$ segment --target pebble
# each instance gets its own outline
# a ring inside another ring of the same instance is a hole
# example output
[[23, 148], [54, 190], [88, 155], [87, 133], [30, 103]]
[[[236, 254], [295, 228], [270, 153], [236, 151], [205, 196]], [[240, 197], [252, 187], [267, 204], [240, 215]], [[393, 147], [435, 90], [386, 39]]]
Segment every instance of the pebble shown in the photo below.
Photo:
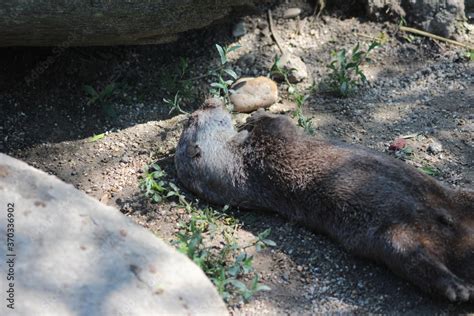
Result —
[[296, 104], [293, 102], [286, 100], [281, 100], [281, 102], [276, 103], [272, 105], [269, 107], [269, 111], [273, 113], [281, 113], [279, 114], [290, 112], [296, 109]]
[[255, 54], [249, 53], [248, 53], [239, 58], [238, 62], [236, 63], [242, 67], [249, 67], [255, 64], [256, 58]]
[[235, 37], [240, 37], [246, 34], [247, 31], [245, 25], [244, 21], [240, 21], [235, 24], [234, 25], [232, 31], [232, 35]]
[[431, 154], [436, 155], [443, 151], [442, 150], [444, 149], [442, 148], [442, 144], [436, 141], [433, 141], [428, 147], [428, 152], [433, 153]]
[[230, 87], [233, 91], [230, 97], [231, 102], [234, 106], [234, 111], [244, 113], [248, 113], [256, 110], [259, 108], [266, 108], [275, 103], [278, 99], [278, 91], [276, 83], [271, 79], [264, 77], [259, 77], [255, 78], [242, 78], [237, 81]]
[[300, 8], [288, 8], [290, 9], [286, 9], [283, 14], [283, 18], [288, 19], [294, 18], [300, 15], [302, 11]]
[[[308, 73], [306, 64], [302, 61], [300, 57], [290, 54], [285, 54], [280, 58], [279, 63], [280, 67], [284, 68], [289, 70], [288, 80], [292, 83], [297, 83], [302, 81], [308, 78]], [[285, 78], [280, 77], [279, 78], [277, 74], [276, 79], [282, 80]]]

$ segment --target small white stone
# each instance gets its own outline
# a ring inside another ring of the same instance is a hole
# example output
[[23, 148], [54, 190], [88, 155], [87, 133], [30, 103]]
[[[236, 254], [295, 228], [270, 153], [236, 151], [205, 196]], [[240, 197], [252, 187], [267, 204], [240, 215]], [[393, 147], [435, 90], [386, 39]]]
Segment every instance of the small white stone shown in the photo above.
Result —
[[300, 8], [290, 8], [286, 10], [285, 10], [283, 14], [283, 18], [288, 19], [296, 17], [300, 15], [302, 11]]
[[302, 81], [308, 78], [308, 73], [307, 68], [305, 64], [301, 59], [301, 58], [295, 55], [289, 54], [285, 54], [280, 58], [279, 63], [280, 67], [285, 68], [290, 71], [288, 76], [288, 80], [292, 83], [297, 83]]
[[433, 141], [428, 147], [428, 152], [433, 153], [431, 154], [436, 155], [443, 151], [442, 144], [436, 141]]

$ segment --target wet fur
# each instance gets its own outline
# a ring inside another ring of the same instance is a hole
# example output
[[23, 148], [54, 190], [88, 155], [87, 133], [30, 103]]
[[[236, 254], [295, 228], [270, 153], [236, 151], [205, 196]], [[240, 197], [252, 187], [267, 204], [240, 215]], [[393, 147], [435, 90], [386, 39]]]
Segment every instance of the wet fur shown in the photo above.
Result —
[[422, 174], [412, 167], [387, 155], [374, 152], [362, 147], [327, 141], [304, 135], [286, 116], [268, 114], [262, 111], [256, 112], [239, 133], [232, 126], [230, 115], [215, 101], [209, 101], [205, 109], [194, 112], [185, 127], [177, 148], [175, 160], [179, 179], [186, 187], [200, 196], [216, 204], [229, 204], [243, 208], [272, 210], [301, 223], [317, 232], [324, 233], [337, 240], [351, 253], [383, 263], [394, 272], [408, 280], [426, 292], [444, 297], [452, 301], [474, 301], [474, 191], [456, 191], [446, 187], [429, 176]]

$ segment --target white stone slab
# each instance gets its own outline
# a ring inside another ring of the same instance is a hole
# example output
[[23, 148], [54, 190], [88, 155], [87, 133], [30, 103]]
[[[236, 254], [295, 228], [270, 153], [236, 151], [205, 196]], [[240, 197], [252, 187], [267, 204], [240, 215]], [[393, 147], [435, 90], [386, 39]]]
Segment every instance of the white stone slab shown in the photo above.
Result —
[[[134, 223], [114, 208], [106, 206], [58, 179], [13, 158], [0, 154], [0, 310], [0, 315], [78, 315], [82, 316], [109, 315], [227, 315], [226, 308], [212, 284], [200, 269], [188, 259], [145, 229]], [[8, 213], [14, 214], [14, 247], [9, 252], [7, 233]], [[13, 283], [14, 295], [14, 310], [8, 309], [9, 283]], [[14, 259], [14, 280], [7, 280], [9, 270], [8, 259]], [[9, 203], [13, 204], [9, 211]]]

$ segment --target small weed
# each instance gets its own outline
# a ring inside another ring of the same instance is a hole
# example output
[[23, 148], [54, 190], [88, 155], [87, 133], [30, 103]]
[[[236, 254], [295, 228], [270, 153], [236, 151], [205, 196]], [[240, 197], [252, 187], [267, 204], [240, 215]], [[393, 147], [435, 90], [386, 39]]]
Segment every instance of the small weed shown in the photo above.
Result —
[[287, 83], [289, 87], [293, 86], [289, 80], [289, 76], [293, 69], [289, 69], [285, 67], [282, 66], [280, 60], [280, 56], [277, 55], [274, 60], [274, 62], [270, 70], [270, 76], [274, 78], [278, 78], [283, 79]]
[[380, 45], [381, 46], [385, 45], [388, 42], [389, 38], [387, 34], [388, 33], [383, 32], [380, 32], [376, 39], [376, 43], [377, 41]]
[[169, 114], [176, 111], [177, 112], [183, 114], [190, 114], [182, 109], [180, 106], [182, 99], [179, 95], [179, 91], [178, 90], [172, 100], [165, 98], [163, 98], [163, 100], [170, 108]]
[[298, 125], [304, 129], [306, 133], [310, 135], [314, 135], [315, 131], [311, 118], [306, 117], [303, 113], [303, 106], [309, 96], [308, 94], [305, 95], [300, 93], [300, 92], [295, 89], [295, 91], [292, 91], [290, 94], [296, 104], [296, 108], [292, 113], [292, 117], [297, 119]]
[[358, 42], [352, 50], [350, 56], [347, 53], [346, 49], [340, 49], [342, 50], [332, 52], [333, 59], [327, 67], [332, 71], [327, 82], [326, 82], [330, 90], [340, 96], [347, 97], [353, 93], [358, 86], [366, 82], [367, 78], [360, 68], [361, 65], [366, 62], [371, 62], [371, 60], [368, 56], [372, 50], [380, 46], [379, 41], [373, 40], [366, 51], [360, 50], [360, 46]]
[[159, 78], [159, 83], [166, 94], [167, 97], [162, 100], [171, 107], [170, 115], [174, 111], [183, 112], [180, 107], [174, 107], [179, 98], [180, 103], [194, 99], [195, 92], [193, 88], [192, 81], [188, 79], [185, 79], [189, 71], [189, 63], [188, 58], [180, 57], [179, 62], [168, 66], [166, 70], [162, 72]]
[[105, 137], [105, 133], [103, 133], [99, 134], [95, 135], [95, 133], [91, 138], [90, 136], [89, 142], [95, 142], [99, 140], [104, 138]]
[[88, 98], [88, 100], [87, 105], [91, 104], [103, 102], [108, 100], [115, 93], [117, 88], [117, 84], [115, 82], [111, 82], [113, 83], [108, 84], [104, 89], [99, 92], [91, 86], [89, 85], [84, 85], [83, 88]]
[[99, 104], [104, 114], [110, 117], [116, 117], [116, 112], [112, 106], [109, 102], [114, 95], [118, 92], [119, 88], [119, 84], [112, 82], [106, 86], [100, 91], [98, 91], [90, 85], [83, 85], [83, 89], [86, 94], [88, 100], [87, 103], [89, 105], [95, 104]]
[[472, 50], [467, 50], [465, 54], [465, 56], [470, 62], [474, 61], [474, 50], [470, 49]]
[[[415, 40], [415, 36], [414, 35], [405, 33], [401, 36], [409, 43], [413, 42]], [[403, 18], [405, 17], [400, 17], [400, 19], [398, 25], [399, 26], [407, 26], [407, 21]]]
[[[280, 66], [279, 60], [279, 56], [276, 56], [274, 63], [271, 68], [270, 76], [274, 77], [276, 76], [284, 79], [288, 86], [288, 94], [293, 100], [296, 104], [296, 109], [292, 113], [292, 117], [297, 119], [298, 125], [304, 129], [306, 133], [310, 135], [314, 135], [315, 131], [311, 118], [306, 117], [303, 112], [303, 106], [310, 94], [304, 94], [299, 91], [293, 84], [291, 84], [288, 78], [289, 75], [292, 70]], [[310, 86], [310, 91], [314, 90], [314, 85]]]
[[414, 157], [415, 153], [412, 147], [408, 146], [405, 146], [405, 147], [395, 152], [395, 157], [400, 159], [403, 160], [412, 160]]
[[421, 171], [421, 172], [431, 176], [436, 177], [440, 175], [441, 175], [441, 171], [438, 168], [430, 166], [422, 166], [424, 167], [419, 167], [418, 170]]
[[218, 68], [211, 71], [211, 75], [215, 78], [215, 81], [211, 83], [211, 87], [210, 92], [212, 96], [223, 98], [225, 103], [227, 107], [230, 107], [230, 87], [238, 78], [238, 76], [233, 69], [228, 66], [228, 54], [240, 48], [240, 45], [229, 46], [222, 46], [215, 44], [216, 48], [218, 52], [220, 59], [220, 65]]
[[[140, 184], [140, 188], [144, 194], [154, 202], [158, 203], [172, 198], [178, 201], [177, 207], [184, 208], [188, 216], [185, 220], [179, 223], [179, 231], [175, 236], [174, 244], [179, 251], [186, 255], [198, 265], [213, 282], [223, 299], [227, 301], [240, 297], [247, 301], [260, 291], [271, 290], [268, 286], [259, 283], [258, 275], [253, 270], [253, 258], [246, 250], [254, 246], [257, 252], [266, 247], [277, 245], [272, 240], [268, 239], [271, 231], [268, 229], [258, 235], [253, 241], [246, 245], [239, 244], [235, 235], [237, 230], [240, 226], [237, 220], [225, 213], [227, 206], [220, 212], [210, 207], [204, 208], [198, 208], [193, 202], [188, 202], [185, 197], [173, 183], [166, 180], [166, 174], [156, 163], [148, 167]], [[252, 276], [252, 280], [248, 286], [242, 281]]]

